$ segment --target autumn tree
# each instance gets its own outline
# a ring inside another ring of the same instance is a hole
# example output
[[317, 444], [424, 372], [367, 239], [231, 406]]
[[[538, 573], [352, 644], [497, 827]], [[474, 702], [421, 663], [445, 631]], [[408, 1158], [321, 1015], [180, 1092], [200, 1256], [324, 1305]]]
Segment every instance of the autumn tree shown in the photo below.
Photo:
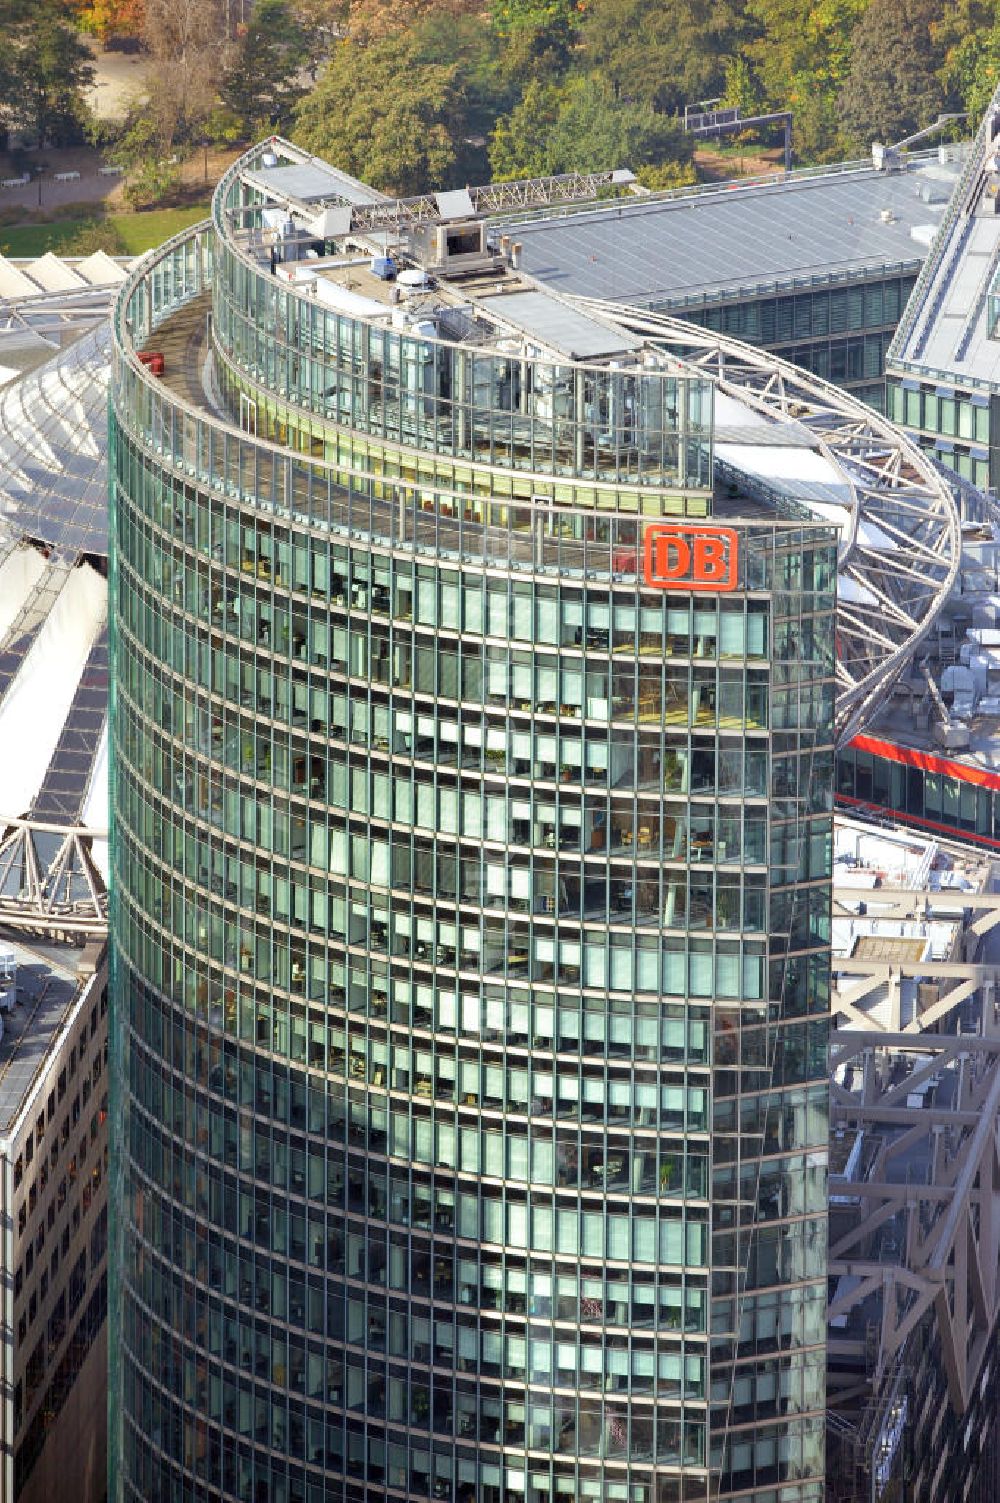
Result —
[[376, 42], [393, 34], [411, 31], [429, 21], [442, 20], [452, 21], [478, 14], [482, 10], [481, 0], [350, 0], [343, 15], [343, 33], [352, 40], [363, 43]]
[[225, 71], [230, 47], [226, 8], [222, 0], [145, 0], [144, 38], [153, 63], [147, 74], [148, 112], [152, 118], [161, 154], [169, 154], [176, 147], [197, 138], [215, 105], [219, 82]]
[[678, 113], [685, 105], [722, 92], [727, 59], [732, 54], [740, 32], [740, 8], [729, 0], [590, 0], [580, 25], [581, 68], [601, 77], [620, 99], [646, 102], [661, 113]]
[[104, 46], [111, 37], [137, 37], [141, 35], [144, 22], [143, 0], [87, 0], [76, 12], [79, 29], [94, 36]]
[[934, 36], [945, 58], [941, 71], [943, 82], [970, 117], [970, 129], [975, 129], [1000, 81], [1000, 0], [957, 0], [935, 24]]
[[746, 0], [745, 20], [751, 29], [742, 48], [760, 80], [768, 106], [776, 110], [792, 109], [797, 152], [807, 160], [831, 158], [841, 153], [838, 95], [851, 67], [854, 27], [866, 9], [869, 0]]

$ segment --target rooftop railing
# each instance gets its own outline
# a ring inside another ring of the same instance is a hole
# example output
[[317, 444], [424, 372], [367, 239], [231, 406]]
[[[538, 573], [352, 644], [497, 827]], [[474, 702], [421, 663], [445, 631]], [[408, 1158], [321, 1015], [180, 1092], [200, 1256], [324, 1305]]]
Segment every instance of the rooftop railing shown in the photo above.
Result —
[[[207, 291], [214, 251], [205, 223], [174, 237], [130, 276], [115, 306], [112, 375], [112, 393], [123, 441], [130, 438], [161, 467], [173, 471], [182, 481], [290, 523], [322, 528], [395, 550], [550, 576], [636, 580], [640, 564], [638, 547], [642, 519], [708, 516], [711, 504], [708, 495], [588, 483], [580, 488], [598, 504], [558, 504], [553, 496], [511, 497], [509, 469], [496, 468], [506, 494], [492, 495], [412, 478], [393, 478], [381, 457], [374, 461], [381, 471], [301, 453], [242, 430], [211, 395], [210, 379], [203, 408], [193, 405], [167, 385], [170, 373], [158, 378], [138, 359], [138, 352], [171, 317]], [[745, 588], [765, 588], [768, 567], [764, 559], [778, 544], [775, 534], [815, 535], [823, 527], [777, 514], [772, 517], [726, 517], [726, 523], [743, 531]], [[182, 516], [178, 524], [186, 537], [188, 524]]]
[[876, 279], [911, 275], [921, 263], [921, 257], [915, 256], [912, 260], [862, 264], [836, 271], [810, 273], [763, 281], [733, 282], [724, 287], [704, 290], [700, 288], [690, 295], [684, 293], [671, 295], [651, 294], [628, 298], [631, 305], [648, 308], [652, 311], [672, 311], [680, 313], [710, 304], [719, 304], [778, 295], [792, 294], [797, 291], [856, 284], [862, 278], [866, 283]]
[[[870, 157], [833, 164], [806, 166], [722, 182], [699, 183], [673, 188], [640, 193], [624, 202], [619, 198], [607, 203], [569, 203], [540, 208], [534, 211], [490, 216], [493, 223], [528, 223], [589, 213], [598, 215], [609, 212], [619, 213], [654, 206], [724, 195], [729, 199], [733, 194], [853, 175], [873, 176], [876, 172]], [[937, 148], [907, 155], [906, 170], [913, 170], [939, 160]]]
[[623, 336], [617, 348], [610, 330], [607, 347], [618, 359], [598, 362], [559, 356], [543, 335], [517, 340], [478, 311], [474, 299], [464, 311], [474, 338], [448, 338], [446, 302], [424, 298], [412, 317], [404, 304], [374, 317], [325, 303], [305, 286], [281, 280], [241, 233], [264, 213], [263, 201], [247, 199], [246, 171], [263, 148], [255, 148], [221, 177], [211, 208], [217, 236], [214, 298], [216, 347], [249, 384], [354, 431], [459, 459], [482, 460], [515, 470], [649, 487], [707, 487], [711, 482], [711, 384]]

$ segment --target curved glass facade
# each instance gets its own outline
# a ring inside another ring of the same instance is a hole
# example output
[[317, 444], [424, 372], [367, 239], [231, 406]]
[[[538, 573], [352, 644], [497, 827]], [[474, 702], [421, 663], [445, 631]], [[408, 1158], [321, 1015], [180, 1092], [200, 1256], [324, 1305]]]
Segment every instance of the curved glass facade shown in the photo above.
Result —
[[[372, 407], [373, 329], [273, 286], [241, 241], [251, 207], [236, 166], [215, 194], [214, 222], [171, 243], [127, 284], [116, 313], [113, 440], [115, 1054], [120, 1142], [112, 1499], [238, 1499], [261, 1503], [447, 1498], [469, 1503], [690, 1503], [720, 1496], [817, 1503], [823, 1495], [827, 1036], [835, 538], [828, 529], [762, 509], [725, 521], [739, 534], [739, 587], [725, 595], [664, 592], [641, 578], [644, 518], [709, 513], [711, 387], [674, 365], [633, 375], [628, 442], [598, 442], [591, 414], [622, 373], [560, 366], [570, 417], [541, 400], [524, 420], [474, 400], [482, 353], [423, 339], [418, 361], [460, 376], [462, 412], [442, 379], [389, 389], [412, 357], [380, 329], [381, 405]], [[132, 351], [169, 348], [165, 379], [153, 378]], [[214, 375], [202, 374], [197, 350], [211, 305]]]

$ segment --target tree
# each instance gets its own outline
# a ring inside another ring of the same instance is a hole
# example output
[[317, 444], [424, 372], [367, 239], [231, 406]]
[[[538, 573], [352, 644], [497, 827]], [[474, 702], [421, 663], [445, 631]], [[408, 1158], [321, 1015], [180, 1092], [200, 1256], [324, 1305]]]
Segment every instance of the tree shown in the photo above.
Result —
[[477, 14], [481, 7], [478, 0], [349, 0], [343, 31], [351, 40], [363, 42], [377, 41], [392, 34], [419, 28], [426, 22], [441, 19], [453, 20]]
[[291, 119], [295, 106], [305, 91], [296, 81], [307, 54], [306, 38], [285, 0], [257, 0], [243, 33], [233, 46], [230, 63], [223, 78], [220, 93], [222, 104], [233, 116], [239, 130], [245, 137], [272, 128], [284, 128]]
[[489, 156], [491, 175], [494, 180], [511, 180], [523, 177], [541, 177], [550, 175], [553, 135], [558, 119], [562, 96], [558, 85], [532, 78], [527, 85], [520, 100], [510, 113], [497, 119], [490, 139]]
[[563, 72], [569, 62], [585, 7], [584, 0], [492, 0], [491, 17], [493, 31], [502, 43], [501, 61], [505, 76], [510, 80], [551, 79]]
[[749, 116], [761, 113], [763, 106], [763, 91], [751, 65], [743, 55], [737, 55], [728, 60], [725, 71], [725, 82], [720, 104], [724, 108], [737, 108], [742, 116]]
[[377, 187], [405, 196], [452, 182], [464, 134], [465, 107], [458, 63], [427, 60], [425, 38], [420, 28], [363, 45], [350, 39], [337, 43], [315, 87], [299, 104], [293, 140]]
[[77, 11], [77, 20], [81, 30], [95, 36], [103, 47], [111, 36], [127, 37], [138, 37], [142, 31], [144, 19], [143, 0], [86, 0]]
[[686, 105], [722, 92], [726, 58], [734, 51], [741, 23], [737, 8], [727, 0], [590, 0], [581, 25], [582, 67], [601, 76], [621, 99], [646, 102], [662, 113], [677, 113]]
[[17, 128], [40, 145], [70, 145], [82, 140], [88, 113], [84, 98], [85, 90], [93, 84], [94, 72], [88, 52], [56, 3], [43, 3], [21, 14], [7, 7], [8, 21], [3, 23], [5, 60], [0, 74], [7, 73], [0, 113], [7, 128]]
[[850, 67], [854, 27], [867, 8], [869, 0], [746, 0], [746, 16], [753, 29], [746, 48], [748, 58], [755, 68], [770, 103], [780, 106], [790, 79], [812, 77], [818, 87], [840, 86]]
[[145, 209], [158, 203], [177, 187], [179, 176], [176, 164], [165, 160], [160, 124], [151, 111], [146, 108], [146, 95], [130, 102], [127, 124], [111, 152], [111, 158], [126, 174], [124, 197], [134, 209]]
[[344, 32], [348, 11], [347, 0], [291, 0], [292, 12], [302, 31], [307, 50], [305, 70], [314, 83], [321, 66], [325, 61], [334, 43]]
[[746, 0], [746, 18], [753, 29], [744, 49], [760, 80], [767, 104], [774, 109], [791, 109], [798, 153], [807, 160], [823, 160], [841, 154], [837, 97], [851, 67], [853, 31], [869, 0]]
[[975, 129], [1000, 81], [1000, 0], [992, 0], [988, 6], [977, 5], [972, 15], [968, 15], [968, 5], [955, 7], [956, 11], [965, 10], [965, 15], [951, 16], [935, 28], [935, 36], [945, 51], [945, 61], [942, 71], [943, 81], [970, 116], [970, 129]]
[[690, 160], [691, 144], [675, 120], [655, 111], [650, 104], [617, 100], [610, 86], [596, 74], [571, 78], [563, 87], [532, 81], [512, 113], [498, 121], [490, 145], [490, 164], [496, 178], [539, 177], [574, 171], [599, 171], [628, 166], [642, 178], [644, 173], [655, 175], [659, 186], [667, 167], [666, 182], [678, 180], [677, 168]]
[[939, 11], [937, 0], [873, 0], [853, 32], [851, 66], [840, 92], [841, 128], [850, 145], [865, 152], [875, 138], [889, 144], [932, 122], [950, 101], [939, 76], [945, 58], [932, 33]]
[[196, 140], [216, 103], [218, 82], [227, 65], [229, 46], [226, 9], [221, 0], [145, 0], [145, 27], [144, 36], [153, 64], [148, 73], [148, 110], [154, 121], [161, 155], [171, 153], [175, 146]]

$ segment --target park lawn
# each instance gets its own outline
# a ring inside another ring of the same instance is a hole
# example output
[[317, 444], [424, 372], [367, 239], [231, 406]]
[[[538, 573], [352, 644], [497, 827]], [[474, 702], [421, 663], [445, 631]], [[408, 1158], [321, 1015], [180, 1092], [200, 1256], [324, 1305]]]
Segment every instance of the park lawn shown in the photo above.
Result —
[[156, 210], [139, 213], [112, 216], [111, 220], [124, 246], [126, 254], [137, 255], [144, 251], [158, 246], [173, 235], [207, 218], [210, 212], [210, 204], [206, 203], [178, 209]]
[[[208, 216], [209, 206], [205, 204], [182, 208], [76, 219], [41, 224], [0, 228], [0, 253], [11, 258], [39, 257], [48, 251], [61, 255], [87, 254], [101, 244], [109, 253], [119, 255], [136, 255], [160, 244], [171, 236]], [[82, 235], [86, 245], [76, 243]]]

